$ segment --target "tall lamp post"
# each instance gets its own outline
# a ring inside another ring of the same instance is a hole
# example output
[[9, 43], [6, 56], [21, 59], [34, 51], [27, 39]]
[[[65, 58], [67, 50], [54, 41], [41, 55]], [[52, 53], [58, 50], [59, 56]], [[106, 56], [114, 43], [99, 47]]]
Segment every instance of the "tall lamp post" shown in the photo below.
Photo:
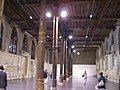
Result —
[[[60, 16], [59, 16], [58, 13], [58, 8], [55, 8], [53, 19], [53, 38], [52, 51], [52, 64], [53, 62], [52, 69], [52, 88], [55, 89], [56, 89], [57, 85], [57, 78], [56, 80], [57, 72], [57, 67], [58, 53], [58, 27], [59, 19], [61, 15], [61, 17], [66, 17], [67, 16], [67, 12], [64, 10], [62, 11]], [[52, 16], [50, 12], [46, 13], [47, 18], [48, 17], [51, 17]]]

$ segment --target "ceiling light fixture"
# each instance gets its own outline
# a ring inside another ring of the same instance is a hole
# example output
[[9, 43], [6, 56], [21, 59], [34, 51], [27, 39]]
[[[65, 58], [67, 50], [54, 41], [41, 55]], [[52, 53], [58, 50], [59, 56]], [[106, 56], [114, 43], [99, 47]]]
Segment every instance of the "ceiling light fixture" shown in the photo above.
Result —
[[68, 46], [65, 47], [68, 48]]
[[76, 46], [72, 45], [71, 48], [74, 48]]
[[85, 37], [88, 38], [88, 36]]
[[48, 34], [47, 37], [49, 37]]
[[62, 37], [63, 36], [59, 36], [60, 40]]
[[94, 16], [90, 15], [90, 19], [91, 18]]
[[77, 55], [80, 55], [80, 52], [77, 52]]
[[50, 12], [47, 12], [46, 15], [49, 19], [51, 16], [52, 16]]
[[77, 50], [73, 50], [74, 54], [76, 51]]
[[32, 15], [31, 17], [30, 15], [30, 19], [33, 19]]
[[70, 35], [69, 38], [70, 39], [72, 39], [74, 37]]
[[63, 18], [67, 16], [67, 11], [63, 10], [61, 13], [61, 17], [63, 17]]

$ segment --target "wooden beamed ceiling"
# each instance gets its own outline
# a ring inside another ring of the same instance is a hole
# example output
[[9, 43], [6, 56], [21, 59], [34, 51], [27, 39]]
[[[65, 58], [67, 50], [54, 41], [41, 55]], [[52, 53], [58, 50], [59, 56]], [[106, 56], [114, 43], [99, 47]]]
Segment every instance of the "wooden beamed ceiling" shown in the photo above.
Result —
[[[53, 11], [52, 10], [54, 2], [58, 2], [59, 4], [59, 11], [64, 7], [68, 9], [69, 13], [68, 17], [65, 19], [60, 19], [60, 25], [61, 23], [63, 24], [59, 26], [60, 31], [63, 31], [68, 30], [66, 31], [71, 33], [70, 34], [74, 36], [73, 40], [74, 40], [73, 44], [78, 48], [85, 44], [87, 46], [89, 46], [100, 45], [109, 34], [110, 31], [115, 29], [116, 22], [119, 20], [120, 20], [120, 0], [48, 0], [47, 2], [46, 11], [49, 10]], [[38, 36], [39, 24], [40, 20], [40, 11], [41, 13], [40, 5], [40, 1], [42, 0], [5, 0], [4, 13], [4, 14], [8, 19], [10, 23], [16, 23], [18, 26], [22, 31], [26, 31], [33, 35], [33, 36], [37, 38]], [[52, 18], [50, 19], [46, 18], [46, 35], [48, 35], [50, 36], [48, 40], [48, 42], [50, 42], [51, 44], [52, 38]], [[31, 15], [33, 19], [29, 19]], [[86, 34], [89, 37], [87, 38], [86, 39]], [[92, 18], [90, 18], [90, 15], [92, 15]]]

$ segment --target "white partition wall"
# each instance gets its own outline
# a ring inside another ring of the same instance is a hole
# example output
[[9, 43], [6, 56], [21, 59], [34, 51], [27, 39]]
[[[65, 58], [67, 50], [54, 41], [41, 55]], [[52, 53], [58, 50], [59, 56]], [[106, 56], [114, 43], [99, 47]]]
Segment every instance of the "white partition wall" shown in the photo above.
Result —
[[[88, 76], [92, 76], [96, 74], [96, 65], [73, 65], [73, 76], [80, 76], [81, 77], [85, 70], [86, 72], [87, 70]], [[52, 64], [49, 64], [45, 63], [45, 67], [44, 68], [48, 70], [48, 72], [52, 71]], [[57, 78], [59, 78], [60, 74], [60, 64], [57, 64]]]
[[80, 76], [81, 77], [83, 75], [84, 71], [87, 71], [88, 76], [92, 76], [96, 74], [96, 65], [73, 65], [73, 76]]

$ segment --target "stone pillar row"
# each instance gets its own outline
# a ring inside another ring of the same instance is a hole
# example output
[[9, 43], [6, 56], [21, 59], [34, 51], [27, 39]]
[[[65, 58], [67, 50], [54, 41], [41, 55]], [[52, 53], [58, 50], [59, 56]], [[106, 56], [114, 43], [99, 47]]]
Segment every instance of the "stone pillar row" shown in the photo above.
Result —
[[3, 12], [4, 2], [4, 0], [0, 0], [0, 32], [1, 30], [1, 25]]
[[[40, 20], [39, 31], [38, 46], [38, 54], [37, 69], [37, 75], [36, 86], [36, 90], [44, 90], [44, 84], [43, 75], [44, 65], [45, 49], [45, 32], [46, 28], [45, 25], [46, 27], [45, 21], [46, 23], [45, 19], [46, 7], [45, 8], [46, 4], [46, 0], [42, 0], [41, 3], [40, 7], [41, 6]], [[58, 26], [59, 18], [56, 13], [58, 12], [54, 12], [53, 23], [53, 44], [52, 48], [53, 46], [52, 51], [52, 65], [53, 63], [52, 68], [52, 88], [54, 89], [58, 89], [56, 88], [57, 86], [57, 78], [56, 80], [57, 72], [57, 65], [56, 61], [58, 60]], [[61, 78], [60, 76], [60, 81], [63, 82], [63, 76], [65, 81], [67, 77], [68, 79], [72, 74], [71, 67], [72, 69], [71, 59], [67, 57], [69, 53], [68, 52], [68, 48], [66, 48], [67, 46], [67, 39], [64, 39], [63, 44], [62, 42], [62, 46], [61, 50], [62, 48], [64, 49], [62, 50], [61, 51], [61, 55], [63, 60], [61, 60], [60, 67], [60, 72]], [[64, 63], [64, 67], [63, 69], [63, 65]], [[63, 74], [63, 70], [64, 68], [64, 72]], [[70, 54], [69, 56], [71, 56]]]

